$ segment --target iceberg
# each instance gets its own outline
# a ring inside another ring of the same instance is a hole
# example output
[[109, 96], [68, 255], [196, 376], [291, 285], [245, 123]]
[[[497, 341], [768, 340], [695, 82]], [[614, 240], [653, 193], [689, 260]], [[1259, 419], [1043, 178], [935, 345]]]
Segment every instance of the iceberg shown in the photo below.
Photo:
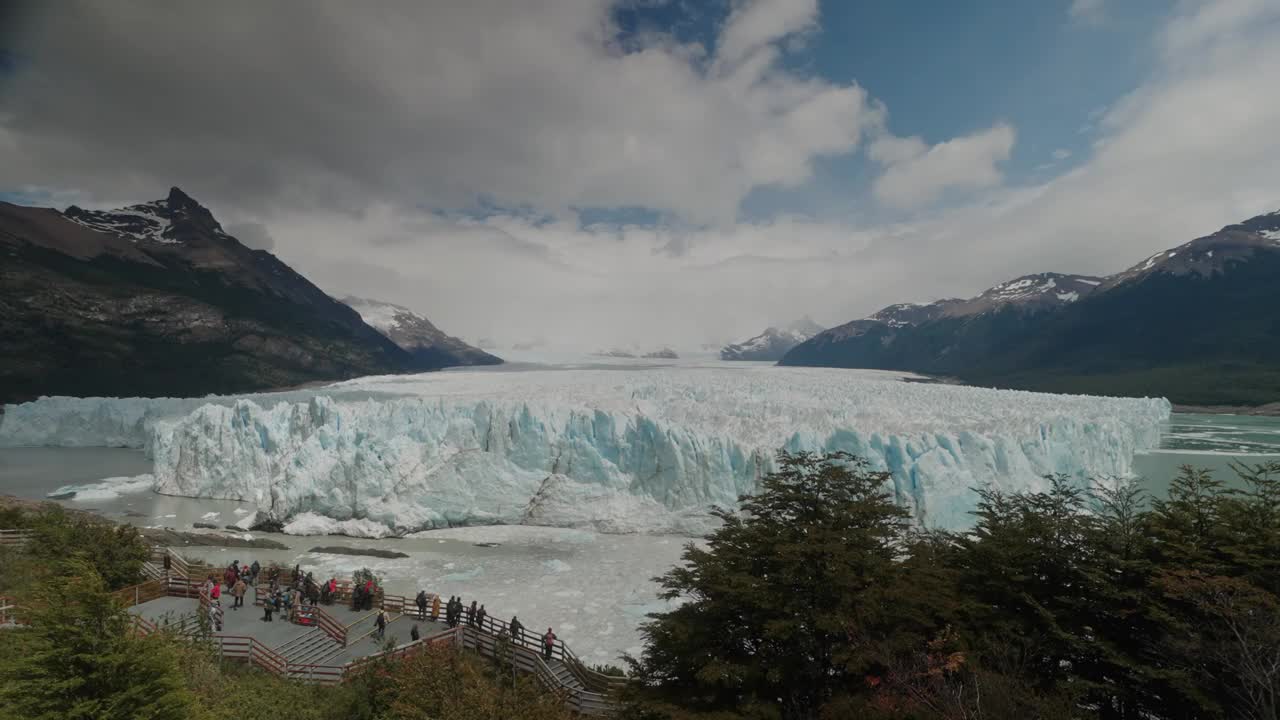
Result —
[[98, 438], [147, 449], [154, 461], [154, 490], [168, 494], [252, 502], [265, 517], [297, 522], [296, 531], [374, 533], [399, 534], [448, 526], [519, 524], [579, 528], [606, 532], [702, 534], [714, 526], [713, 507], [733, 508], [773, 468], [776, 450], [850, 452], [891, 475], [888, 488], [922, 526], [952, 528], [970, 525], [978, 487], [1010, 491], [1043, 489], [1045, 475], [1063, 473], [1083, 483], [1092, 477], [1129, 475], [1134, 454], [1156, 447], [1171, 408], [1166, 400], [1056, 395], [903, 381], [901, 374], [811, 368], [653, 367], [644, 369], [444, 373], [366, 378], [304, 392], [198, 401], [134, 399], [44, 399], [13, 408], [0, 428], [0, 444], [75, 444]]
[[150, 473], [136, 476], [106, 478], [95, 483], [62, 486], [49, 493], [47, 497], [84, 502], [98, 502], [118, 499], [123, 494], [146, 492], [154, 487], [154, 478]]

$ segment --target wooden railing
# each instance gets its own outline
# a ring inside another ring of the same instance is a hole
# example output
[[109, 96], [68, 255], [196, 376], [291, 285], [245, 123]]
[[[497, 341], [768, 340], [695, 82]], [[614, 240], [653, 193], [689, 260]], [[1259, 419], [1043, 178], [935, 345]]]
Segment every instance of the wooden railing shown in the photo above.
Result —
[[501, 639], [491, 634], [466, 625], [461, 625], [457, 628], [462, 646], [488, 657], [505, 655], [517, 671], [532, 675], [547, 688], [557, 693], [571, 710], [584, 715], [606, 715], [617, 709], [617, 703], [608, 691], [597, 691], [588, 686], [584, 689], [563, 685], [560, 679], [546, 662], [543, 655], [531, 648], [510, 642], [503, 648]]
[[[596, 692], [607, 693], [614, 689], [627, 685], [627, 680], [622, 677], [611, 676], [592, 670], [575, 655], [563, 642], [557, 641], [552, 650], [552, 658], [562, 661], [574, 676], [586, 687]], [[486, 617], [480, 630], [498, 636], [504, 629], [512, 639], [513, 644], [527, 648], [534, 648], [540, 653], [543, 647], [543, 636], [522, 627], [518, 633], [513, 634], [508, 622], [490, 617]], [[464, 607], [463, 622], [469, 625], [470, 615], [470, 607]]]
[[237, 636], [216, 634], [210, 637], [220, 655], [224, 657], [243, 659], [249, 663], [257, 666], [268, 672], [281, 677], [288, 677], [290, 667], [286, 658], [272, 650], [254, 638], [247, 636]]
[[22, 545], [29, 541], [34, 535], [33, 531], [18, 529], [0, 529], [0, 546], [15, 546]]
[[[298, 618], [309, 618], [311, 623], [318, 627], [343, 647], [347, 647], [347, 638], [348, 628], [334, 618], [320, 607], [312, 605], [300, 605], [298, 609]], [[298, 624], [309, 624], [304, 621]]]
[[13, 599], [6, 596], [0, 596], [0, 625], [19, 622], [17, 616], [17, 606]]

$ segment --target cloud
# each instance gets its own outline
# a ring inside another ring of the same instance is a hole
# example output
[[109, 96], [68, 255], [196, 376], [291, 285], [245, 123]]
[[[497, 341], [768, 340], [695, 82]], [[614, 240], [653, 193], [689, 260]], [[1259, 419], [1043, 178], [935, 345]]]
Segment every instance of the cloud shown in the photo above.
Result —
[[249, 248], [271, 251], [275, 246], [275, 241], [266, 226], [261, 223], [253, 222], [243, 222], [226, 226], [224, 230]]
[[761, 0], [738, 4], [719, 29], [719, 54], [707, 61], [704, 48], [654, 33], [620, 46], [610, 0], [549, 0], [533, 3], [481, 0], [464, 3], [390, 2], [375, 13], [339, 0], [317, 0], [300, 13], [296, 6], [186, 1], [165, 4], [126, 0], [104, 5], [86, 0], [58, 4], [30, 3], [21, 22], [8, 22], [0, 43], [27, 59], [0, 97], [0, 187], [32, 183], [75, 187], [121, 199], [175, 183], [216, 201], [262, 209], [292, 204], [359, 210], [375, 199], [444, 208], [464, 207], [481, 198], [506, 206], [525, 205], [557, 212], [569, 207], [641, 206], [674, 213], [694, 222], [732, 222], [742, 199], [756, 187], [800, 185], [811, 176], [814, 159], [851, 152], [878, 115], [861, 87], [798, 74], [782, 66], [778, 45], [817, 26], [815, 0]]
[[779, 39], [817, 28], [818, 6], [817, 0], [754, 0], [740, 4], [733, 10], [720, 37], [718, 61], [731, 65], [736, 63]]
[[[1126, 97], [1088, 114], [1098, 146], [1074, 152], [1069, 172], [1025, 185], [1001, 173], [1016, 137], [1004, 124], [945, 142], [887, 134], [881, 109], [856, 86], [789, 74], [776, 60], [787, 33], [813, 33], [797, 10], [733, 42], [744, 50], [732, 68], [669, 38], [621, 51], [612, 43], [602, 2], [503, 3], [478, 1], [443, 9], [426, 25], [411, 22], [417, 3], [378, 15], [322, 3], [303, 18], [265, 4], [256, 23], [235, 4], [170, 11], [121, 3], [83, 8], [100, 27], [70, 13], [21, 24], [34, 34], [24, 46], [46, 59], [42, 76], [14, 79], [0, 98], [0, 187], [78, 188], [131, 203], [160, 196], [176, 183], [207, 204], [227, 227], [259, 222], [276, 244], [273, 252], [332, 294], [380, 298], [418, 309], [451, 334], [494, 338], [500, 346], [537, 338], [590, 350], [617, 345], [695, 347], [706, 341], [740, 340], [808, 313], [828, 326], [866, 315], [889, 303], [971, 295], [1020, 274], [1049, 270], [1103, 275], [1252, 214], [1280, 209], [1280, 95], [1260, 91], [1280, 76], [1280, 31], [1273, 2], [1184, 3], [1146, 39], [1152, 72]], [[919, 208], [886, 225], [855, 211], [839, 217], [778, 216], [751, 222], [731, 219], [745, 187], [805, 182], [812, 160], [856, 145], [871, 136], [866, 155], [883, 172], [871, 189], [894, 207]], [[571, 206], [641, 205], [715, 221], [584, 225]], [[438, 214], [434, 207], [464, 207], [478, 190], [500, 206], [533, 207], [531, 213]]]
[[1103, 21], [1105, 12], [1104, 0], [1073, 0], [1068, 11], [1069, 17], [1074, 21], [1094, 24]]
[[870, 156], [885, 167], [885, 171], [874, 183], [874, 194], [881, 201], [893, 207], [905, 208], [918, 207], [931, 202], [948, 189], [970, 190], [991, 187], [1000, 183], [1003, 176], [997, 165], [1009, 158], [1017, 134], [1011, 125], [999, 124], [985, 131], [939, 143], [930, 147], [919, 138], [882, 137], [872, 142], [869, 151]]
[[1061, 161], [1068, 158], [1073, 154], [1069, 150], [1060, 148], [1055, 150], [1051, 153], [1053, 160], [1057, 161]]

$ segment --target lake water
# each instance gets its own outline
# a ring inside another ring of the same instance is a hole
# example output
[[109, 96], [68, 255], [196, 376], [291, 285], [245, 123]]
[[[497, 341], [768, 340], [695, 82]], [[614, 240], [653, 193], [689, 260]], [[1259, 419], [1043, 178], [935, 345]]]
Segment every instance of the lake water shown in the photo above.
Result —
[[[576, 530], [501, 525], [433, 531], [407, 538], [378, 540], [257, 534], [284, 542], [288, 550], [252, 550], [211, 547], [184, 549], [186, 555], [223, 564], [234, 560], [301, 564], [321, 577], [347, 577], [358, 567], [371, 567], [392, 592], [411, 595], [421, 588], [484, 602], [491, 614], [506, 619], [517, 613], [526, 626], [539, 631], [550, 624], [585, 660], [612, 663], [620, 652], [638, 653], [641, 643], [638, 627], [647, 613], [665, 608], [651, 579], [675, 565], [688, 538], [669, 536], [608, 535]], [[1182, 463], [1208, 468], [1229, 481], [1231, 461], [1251, 463], [1280, 460], [1280, 419], [1216, 415], [1175, 415], [1168, 424], [1159, 450], [1135, 458], [1135, 468], [1155, 494], [1163, 491]], [[149, 462], [140, 451], [102, 448], [0, 448], [0, 492], [39, 499], [61, 486], [92, 483], [108, 477], [133, 476], [151, 471]], [[231, 524], [256, 508], [246, 503], [165, 496], [146, 492], [97, 493], [90, 499], [61, 501], [67, 506], [96, 511], [114, 519], [139, 525], [190, 530], [195, 522]], [[387, 559], [309, 552], [313, 547], [329, 545], [397, 550], [411, 555], [407, 559]]]
[[1251, 465], [1280, 460], [1280, 417], [1260, 417], [1229, 415], [1174, 414], [1162, 434], [1161, 448], [1153, 452], [1137, 456], [1134, 461], [1134, 471], [1144, 478], [1146, 485], [1154, 493], [1162, 495], [1182, 464], [1211, 470], [1215, 476], [1233, 486], [1237, 476], [1231, 469], [1232, 462]]

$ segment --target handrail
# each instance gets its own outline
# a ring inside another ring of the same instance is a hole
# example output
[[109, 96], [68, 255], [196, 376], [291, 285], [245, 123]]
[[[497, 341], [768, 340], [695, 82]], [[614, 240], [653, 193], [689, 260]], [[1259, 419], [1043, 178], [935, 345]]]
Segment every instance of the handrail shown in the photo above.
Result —
[[17, 605], [13, 598], [6, 596], [0, 596], [0, 625], [11, 623], [18, 624], [18, 620], [16, 616]]
[[298, 610], [299, 615], [310, 614], [314, 621], [315, 626], [318, 627], [344, 647], [347, 645], [348, 628], [338, 621], [319, 606], [311, 605], [299, 605]]
[[[546, 662], [540, 653], [528, 647], [512, 643], [511, 648], [512, 656], [511, 660], [517, 669], [532, 674], [548, 688], [561, 694], [566, 703], [579, 714], [604, 714], [616, 708], [608, 694], [564, 685], [556, 674]], [[470, 648], [483, 655], [497, 657], [497, 638], [489, 633], [470, 626], [459, 626], [463, 646]]]
[[30, 540], [34, 535], [34, 531], [23, 529], [0, 529], [0, 546], [11, 545], [19, 545], [24, 544]]
[[420, 651], [427, 646], [441, 643], [447, 640], [459, 644], [460, 628], [450, 628], [392, 649], [374, 653], [352, 661], [343, 666], [344, 670], [344, 678], [358, 671], [365, 666], [381, 658], [393, 659], [405, 657]]

